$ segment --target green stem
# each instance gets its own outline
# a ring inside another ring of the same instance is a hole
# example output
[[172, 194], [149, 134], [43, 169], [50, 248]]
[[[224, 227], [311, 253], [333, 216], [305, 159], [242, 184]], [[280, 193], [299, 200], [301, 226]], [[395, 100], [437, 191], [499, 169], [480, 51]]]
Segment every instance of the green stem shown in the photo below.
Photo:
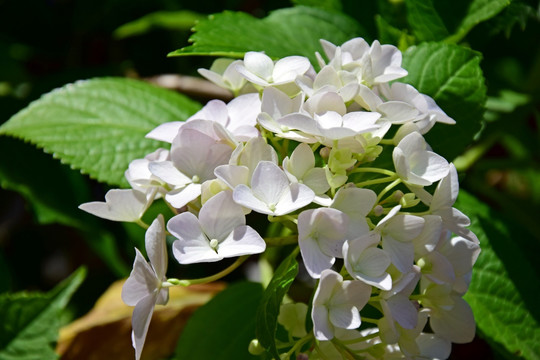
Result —
[[196, 284], [203, 284], [212, 282], [220, 279], [224, 277], [233, 271], [240, 266], [243, 262], [249, 258], [249, 255], [245, 255], [238, 258], [235, 262], [225, 269], [218, 273], [211, 276], [206, 277], [198, 279], [192, 279], [188, 280], [188, 279], [179, 280], [178, 285], [184, 286], [188, 286]]
[[383, 174], [389, 176], [397, 176], [395, 172], [389, 170], [377, 168], [365, 167], [361, 167], [363, 168], [356, 168], [350, 171], [349, 175], [353, 173], [362, 173], [367, 172]]
[[362, 322], [366, 322], [374, 324], [378, 324], [378, 319], [371, 318], [365, 317], [362, 316], [361, 318]]
[[135, 221], [135, 223], [145, 229], [148, 229], [149, 227], [149, 225], [145, 223], [145, 222], [141, 220], [143, 219], [139, 219]]
[[308, 334], [296, 342], [296, 344], [285, 354], [283, 358], [286, 359], [290, 359], [290, 356], [301, 349], [302, 346], [307, 342], [313, 339], [313, 333], [310, 333]]
[[358, 187], [363, 187], [376, 184], [388, 182], [393, 181], [398, 177], [395, 174], [394, 176], [390, 176], [388, 177], [370, 180], [365, 181], [354, 184]]
[[400, 183], [402, 182], [401, 178], [398, 178], [382, 190], [380, 194], [378, 195], [377, 200], [377, 204], [385, 194]]
[[286, 245], [295, 244], [298, 242], [298, 235], [291, 235], [287, 236], [269, 237], [264, 238], [264, 239], [268, 247], [269, 246], [282, 246]]

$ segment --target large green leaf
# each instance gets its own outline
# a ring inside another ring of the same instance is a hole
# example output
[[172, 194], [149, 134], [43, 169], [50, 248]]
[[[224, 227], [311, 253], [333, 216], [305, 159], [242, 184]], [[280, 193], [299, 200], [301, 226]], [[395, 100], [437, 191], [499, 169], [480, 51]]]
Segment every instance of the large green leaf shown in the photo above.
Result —
[[444, 39], [449, 35], [448, 30], [435, 9], [431, 0], [407, 0], [405, 1], [407, 8], [407, 18], [409, 25], [413, 31], [414, 35], [421, 41], [436, 41]]
[[470, 3], [467, 13], [456, 30], [454, 35], [452, 35], [446, 40], [452, 42], [458, 42], [466, 36], [470, 30], [478, 24], [493, 17], [499, 13], [510, 4], [512, 0], [472, 0]]
[[508, 354], [520, 355], [526, 359], [540, 359], [540, 310], [538, 306], [538, 297], [540, 293], [540, 284], [538, 280], [538, 272], [528, 259], [523, 249], [515, 239], [524, 238], [531, 239], [526, 230], [508, 222], [488, 205], [482, 203], [469, 194], [461, 191], [456, 207], [460, 209], [472, 219], [471, 229], [480, 237], [481, 253], [474, 267], [471, 284], [465, 298], [472, 307], [480, 333], [497, 347], [503, 347]]
[[473, 139], [476, 133], [480, 131], [486, 97], [486, 89], [480, 64], [481, 56], [478, 52], [456, 45], [436, 43], [425, 43], [418, 46], [409, 48], [404, 54], [403, 65], [409, 72], [408, 76], [401, 80], [414, 86], [422, 93], [431, 96], [442, 109], [456, 121], [455, 125], [436, 124], [432, 130], [427, 134], [427, 140], [436, 152], [451, 160], [460, 155]]
[[203, 360], [256, 359], [248, 351], [248, 347], [255, 334], [255, 315], [257, 307], [262, 295], [262, 288], [260, 284], [243, 282], [232, 285], [217, 295], [206, 304], [195, 311], [183, 331], [177, 344], [175, 355], [172, 359], [183, 360], [192, 359]]
[[189, 40], [194, 44], [173, 52], [169, 56], [184, 55], [207, 55], [240, 58], [248, 51], [264, 51], [267, 55], [277, 58], [293, 55], [300, 55], [308, 57], [312, 63], [316, 65], [315, 51], [321, 51], [319, 40], [324, 39], [336, 44], [340, 44], [363, 33], [358, 23], [354, 20], [343, 14], [327, 12], [321, 9], [302, 6], [282, 9], [273, 12], [267, 17], [263, 19], [258, 19], [242, 12], [233, 12], [227, 11], [210, 16], [207, 20], [201, 21], [195, 26], [195, 32]]
[[0, 127], [0, 134], [6, 134], [31, 142], [62, 161], [100, 181], [115, 185], [125, 185], [124, 172], [132, 160], [143, 157], [160, 146], [159, 142], [143, 138], [148, 132], [158, 125], [164, 122], [184, 120], [200, 108], [198, 104], [179, 94], [139, 81], [122, 78], [100, 78], [75, 83], [50, 92], [15, 115], [6, 123]]
[[283, 299], [295, 278], [298, 273], [298, 264], [296, 260], [298, 253], [298, 249], [290, 254], [280, 265], [276, 270], [273, 277], [265, 291], [261, 302], [257, 311], [257, 326], [256, 333], [261, 345], [267, 349], [276, 359], [280, 359], [277, 350], [275, 340], [275, 336], [277, 328], [277, 320], [281, 304]]
[[53, 343], [57, 339], [60, 322], [61, 314], [72, 295], [84, 280], [86, 273], [85, 269], [81, 268], [47, 294], [35, 293], [4, 294], [0, 296], [0, 360], [40, 360], [57, 359], [58, 355], [54, 351]]
[[338, 12], [342, 11], [343, 6], [342, 5], [341, 0], [292, 0], [292, 3], [298, 6], [302, 5], [307, 6], [320, 8], [326, 10], [334, 11], [338, 11]]

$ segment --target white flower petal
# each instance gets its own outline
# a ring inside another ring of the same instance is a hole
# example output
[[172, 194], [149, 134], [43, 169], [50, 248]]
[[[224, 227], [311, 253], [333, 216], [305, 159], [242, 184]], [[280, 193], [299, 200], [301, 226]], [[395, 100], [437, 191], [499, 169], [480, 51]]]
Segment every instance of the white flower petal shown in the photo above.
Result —
[[178, 209], [183, 207], [192, 201], [198, 198], [201, 194], [202, 184], [196, 184], [192, 183], [181, 189], [174, 190], [166, 194], [165, 199], [168, 202], [174, 207]]
[[353, 306], [349, 305], [343, 305], [339, 306], [334, 306], [329, 309], [329, 317], [330, 321], [334, 326], [347, 329], [355, 329], [359, 327], [361, 323], [360, 316], [357, 308]]
[[218, 252], [223, 258], [245, 255], [263, 253], [266, 247], [266, 244], [262, 237], [253, 229], [248, 226], [237, 226], [228, 237], [219, 244]]
[[176, 137], [181, 127], [186, 122], [176, 121], [165, 123], [158, 126], [148, 133], [145, 137], [148, 138], [166, 142], [172, 143], [174, 138]]
[[210, 198], [202, 207], [199, 213], [199, 222], [202, 229], [209, 239], [216, 239], [219, 241], [223, 240], [237, 227], [245, 224], [245, 217], [242, 208], [233, 201], [231, 192], [227, 191], [223, 191]]
[[454, 299], [455, 303], [453, 308], [449, 311], [439, 310], [432, 313], [431, 316], [430, 324], [435, 334], [455, 343], [467, 343], [472, 341], [474, 337], [476, 328], [473, 313], [467, 302], [460, 297], [455, 296]]
[[106, 219], [116, 221], [133, 222], [139, 220], [149, 204], [154, 199], [147, 199], [147, 195], [142, 192], [129, 189], [112, 189], [107, 192], [105, 196], [105, 202], [92, 202], [81, 204], [78, 208], [96, 216]]
[[148, 257], [158, 279], [164, 278], [167, 270], [168, 261], [165, 237], [166, 238], [164, 221], [163, 217], [160, 213], [147, 230], [145, 236], [145, 240], [146, 250]]
[[313, 331], [316, 339], [322, 341], [331, 340], [334, 336], [334, 326], [330, 323], [329, 318], [328, 309], [324, 306], [313, 306], [312, 311]]
[[138, 249], [135, 249], [135, 257], [132, 271], [123, 286], [121, 296], [124, 303], [129, 306], [134, 306], [143, 298], [157, 289], [157, 285], [158, 281], [155, 272], [145, 259]]
[[132, 316], [132, 342], [136, 355], [136, 360], [140, 359], [146, 337], [156, 302], [157, 293], [152, 293], [140, 300], [135, 307]]
[[418, 312], [416, 308], [413, 304], [408, 298], [408, 297], [402, 294], [398, 294], [386, 300], [391, 313], [394, 320], [405, 329], [413, 329], [416, 327], [418, 319]]
[[412, 244], [413, 243], [409, 243], [398, 241], [388, 236], [383, 237], [382, 244], [384, 250], [389, 254], [393, 264], [400, 272], [405, 273], [409, 272], [413, 266], [414, 260], [414, 248]]

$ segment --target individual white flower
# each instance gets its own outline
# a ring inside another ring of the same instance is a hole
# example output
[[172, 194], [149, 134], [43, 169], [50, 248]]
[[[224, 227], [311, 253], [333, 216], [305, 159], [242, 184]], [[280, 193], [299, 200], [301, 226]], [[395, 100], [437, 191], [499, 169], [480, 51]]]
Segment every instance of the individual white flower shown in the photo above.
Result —
[[344, 186], [337, 191], [330, 207], [341, 211], [347, 215], [350, 219], [347, 232], [347, 239], [354, 239], [369, 233], [369, 226], [366, 219], [367, 216], [371, 211], [377, 200], [377, 196], [373, 190], [358, 188], [354, 186]]
[[430, 321], [430, 326], [435, 334], [452, 342], [457, 343], [467, 343], [472, 341], [475, 335], [476, 326], [473, 313], [469, 304], [457, 293], [452, 291], [452, 284], [446, 284], [440, 285], [426, 281], [421, 281], [421, 291], [423, 296], [421, 301], [424, 308], [429, 309]]
[[319, 208], [315, 209], [307, 210], [299, 214], [298, 221], [298, 241], [301, 253], [306, 269], [312, 278], [319, 278], [324, 270], [329, 269], [334, 263], [336, 257], [342, 258], [342, 246], [347, 237], [349, 219], [347, 215], [338, 210], [330, 208]]
[[283, 169], [291, 182], [295, 183], [296, 182], [303, 183], [313, 190], [316, 195], [314, 202], [315, 202], [321, 205], [330, 205], [331, 200], [327, 195], [323, 195], [330, 189], [326, 176], [326, 171], [322, 168], [315, 167], [315, 157], [309, 145], [301, 142], [292, 153], [290, 159], [286, 156], [283, 160]]
[[315, 143], [317, 140], [309, 136], [298, 131], [294, 131], [287, 126], [281, 123], [281, 119], [290, 114], [299, 112], [303, 103], [304, 96], [301, 94], [291, 98], [286, 94], [279, 90], [272, 87], [264, 88], [262, 99], [261, 112], [257, 117], [257, 121], [262, 127], [280, 137], [306, 143]]
[[247, 52], [244, 57], [244, 61], [236, 66], [236, 70], [248, 80], [252, 83], [263, 87], [276, 86], [288, 94], [293, 95], [297, 93], [299, 89], [294, 82], [297, 76], [305, 74], [311, 67], [309, 60], [307, 58], [299, 56], [291, 56], [280, 59], [274, 63], [271, 58], [261, 52]]
[[[207, 127], [213, 122], [201, 120], [195, 120], [183, 126], [174, 140], [171, 149], [171, 161], [153, 162], [149, 165], [150, 172], [175, 188], [166, 194], [165, 200], [175, 207], [181, 208], [201, 195], [201, 183], [215, 178], [214, 171], [217, 166], [227, 163], [232, 152], [232, 148], [228, 145], [220, 142], [212, 132]], [[207, 131], [211, 134], [205, 133], [199, 130]]]
[[265, 250], [266, 244], [259, 234], [249, 226], [246, 226], [245, 217], [241, 207], [234, 202], [229, 191], [223, 191], [209, 199], [202, 207], [199, 213], [199, 218], [189, 212], [182, 213], [170, 219], [167, 225], [168, 231], [178, 239], [173, 244], [173, 254], [180, 264], [188, 264], [202, 262], [214, 262], [230, 257], [260, 253]]
[[430, 211], [433, 215], [437, 215], [442, 218], [443, 226], [458, 235], [475, 243], [479, 243], [478, 239], [474, 233], [465, 227], [470, 226], [470, 221], [467, 216], [453, 206], [457, 198], [459, 191], [459, 187], [457, 171], [454, 165], [450, 164], [449, 169], [449, 173], [439, 182], [431, 200], [426, 202], [430, 207]]
[[[214, 130], [219, 136], [228, 140], [234, 143], [238, 141], [247, 141], [251, 138], [259, 136], [259, 131], [255, 128], [257, 115], [261, 112], [261, 102], [257, 93], [252, 94], [247, 94], [236, 97], [227, 104], [220, 100], [211, 100], [199, 111], [193, 115], [184, 122], [180, 121], [168, 122], [160, 125], [147, 134], [146, 137], [157, 140], [172, 143], [181, 128], [189, 125], [192, 121], [203, 120], [210, 121], [222, 125]], [[194, 128], [202, 132], [200, 127], [203, 123], [207, 126], [212, 123], [199, 122]]]
[[313, 331], [316, 339], [321, 340], [331, 340], [334, 336], [335, 328], [354, 329], [358, 328], [361, 324], [360, 314], [359, 312], [367, 303], [371, 294], [371, 287], [360, 281], [344, 281], [341, 275], [331, 270], [326, 270], [321, 273], [321, 277], [313, 298], [312, 316], [313, 324]]
[[125, 172], [125, 177], [133, 189], [143, 192], [147, 192], [157, 188], [157, 195], [166, 192], [164, 187], [167, 184], [152, 174], [149, 169], [149, 163], [156, 161], [164, 161], [169, 160], [170, 154], [168, 150], [161, 148], [147, 155], [142, 159], [138, 159], [131, 161], [128, 168]]
[[296, 183], [291, 184], [288, 179], [286, 174], [273, 162], [265, 161], [261, 161], [254, 170], [250, 183], [250, 188], [242, 183], [234, 188], [233, 197], [234, 201], [239, 204], [260, 213], [277, 216], [284, 215], [299, 209], [311, 203], [316, 195], [307, 185]]
[[165, 238], [165, 230], [164, 221], [162, 215], [158, 215], [146, 232], [145, 241], [146, 251], [150, 260], [150, 265], [145, 259], [138, 249], [135, 249], [136, 255], [131, 274], [124, 284], [122, 291], [122, 299], [128, 306], [135, 306], [132, 317], [132, 339], [136, 354], [136, 360], [140, 359], [146, 336], [155, 305], [165, 305], [168, 301], [169, 292], [167, 287], [163, 287], [163, 284], [166, 280], [166, 274], [168, 262]]
[[385, 251], [377, 247], [380, 237], [378, 234], [372, 232], [355, 239], [344, 242], [342, 250], [345, 266], [349, 274], [356, 279], [383, 290], [390, 290], [392, 286], [392, 278], [386, 271], [388, 267], [391, 263], [391, 259]]
[[382, 247], [390, 257], [394, 266], [402, 273], [408, 273], [412, 268], [414, 261], [414, 246], [411, 241], [418, 236], [422, 231], [425, 221], [423, 218], [417, 216], [405, 214], [397, 214], [401, 207], [400, 204], [391, 210], [375, 227], [374, 232], [379, 233], [382, 239]]
[[428, 186], [446, 176], [449, 170], [449, 164], [443, 157], [429, 150], [427, 143], [419, 133], [413, 132], [403, 138], [394, 150], [392, 155], [397, 174], [401, 177], [404, 182], [408, 184], [423, 186]]
[[209, 69], [202, 68], [198, 69], [199, 74], [219, 86], [231, 90], [234, 94], [238, 94], [242, 88], [243, 89], [247, 82], [245, 78], [236, 70], [236, 66], [242, 63], [242, 61], [238, 60], [223, 58], [217, 58]]
[[333, 67], [328, 65], [323, 67], [313, 80], [308, 76], [299, 76], [296, 81], [302, 90], [308, 97], [312, 97], [315, 93], [332, 92], [336, 92], [341, 96], [344, 102], [348, 102], [354, 98], [358, 92], [359, 86], [356, 75], [347, 71], [341, 70], [337, 70]]
[[132, 222], [136, 222], [141, 218], [153, 199], [155, 192], [147, 193], [131, 189], [110, 189], [105, 196], [105, 202], [90, 202], [81, 204], [78, 208], [96, 216], [113, 221]]

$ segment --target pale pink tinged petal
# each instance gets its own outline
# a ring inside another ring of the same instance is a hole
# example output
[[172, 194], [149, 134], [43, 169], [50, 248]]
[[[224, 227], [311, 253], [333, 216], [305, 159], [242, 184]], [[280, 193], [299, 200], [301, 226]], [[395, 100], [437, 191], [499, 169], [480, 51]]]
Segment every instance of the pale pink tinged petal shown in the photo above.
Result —
[[393, 264], [400, 272], [405, 273], [409, 272], [413, 265], [414, 259], [414, 248], [412, 243], [408, 243], [397, 241], [387, 236], [383, 237], [382, 244], [384, 250], [389, 254]]
[[272, 162], [266, 161], [260, 161], [252, 175], [251, 183], [251, 187], [254, 195], [259, 199], [268, 205], [276, 205], [285, 193], [285, 192], [289, 190], [289, 182], [286, 175], [277, 165]]
[[284, 215], [299, 209], [305, 206], [310, 204], [313, 200], [315, 196], [314, 192], [307, 186], [303, 184], [298, 183], [294, 183], [290, 185], [289, 189], [285, 190], [278, 202], [275, 205], [275, 209], [274, 213], [278, 216]]
[[183, 207], [192, 201], [196, 199], [201, 195], [201, 191], [202, 185], [200, 184], [194, 184], [192, 183], [181, 189], [172, 191], [166, 194], [165, 199], [170, 204], [174, 207], [178, 209]]
[[268, 204], [267, 204], [254, 196], [251, 189], [245, 185], [241, 184], [236, 186], [233, 192], [233, 199], [236, 203], [260, 213], [269, 215], [274, 213], [269, 209]]
[[323, 253], [320, 248], [318, 242], [309, 237], [299, 238], [299, 244], [301, 253], [306, 269], [312, 278], [318, 279], [323, 271], [331, 268], [335, 261], [335, 257], [329, 256]]
[[418, 312], [416, 308], [412, 302], [408, 298], [408, 297], [401, 294], [397, 294], [387, 300], [387, 303], [393, 318], [397, 323], [405, 329], [413, 329], [416, 327], [418, 319]]
[[288, 166], [288, 170], [299, 179], [302, 179], [310, 169], [314, 168], [315, 164], [315, 157], [309, 145], [301, 143], [295, 149], [292, 153], [290, 159], [290, 165]]
[[158, 126], [148, 133], [145, 137], [148, 138], [166, 142], [172, 143], [174, 138], [176, 137], [181, 126], [186, 123], [179, 121], [164, 123]]
[[105, 202], [94, 202], [84, 203], [79, 206], [80, 209], [98, 217], [114, 221], [118, 221], [133, 222], [139, 220], [148, 205], [153, 199], [147, 199], [146, 193], [129, 189], [112, 189], [107, 192], [105, 196]]
[[239, 165], [244, 165], [248, 167], [250, 171], [250, 175], [253, 173], [257, 166], [261, 161], [269, 161], [277, 165], [278, 159], [277, 154], [275, 150], [271, 145], [267, 144], [265, 140], [261, 137], [251, 139], [246, 143], [243, 150], [239, 155], [237, 160]]
[[200, 262], [209, 262], [221, 260], [221, 257], [210, 247], [208, 238], [203, 233], [196, 216], [187, 211], [172, 218], [167, 224], [167, 228], [172, 235], [179, 239], [173, 243], [173, 254], [180, 264], [188, 264]]
[[360, 316], [357, 308], [351, 305], [346, 304], [338, 306], [331, 306], [329, 310], [329, 318], [331, 323], [335, 326], [340, 328], [351, 329], [355, 329], [359, 327], [361, 323]]
[[146, 251], [151, 264], [157, 276], [157, 278], [161, 280], [166, 274], [168, 262], [167, 251], [165, 238], [166, 236], [163, 216], [160, 213], [147, 230], [145, 236]]
[[276, 83], [287, 82], [291, 82], [295, 80], [296, 76], [301, 75], [307, 72], [310, 67], [310, 63], [308, 59], [304, 57], [300, 56], [291, 56], [280, 59], [276, 62], [273, 69], [273, 81]]
[[166, 183], [170, 184], [176, 187], [182, 187], [186, 185], [191, 182], [191, 179], [182, 173], [175, 167], [171, 161], [163, 161], [159, 162], [150, 162], [148, 166], [151, 173]]
[[247, 185], [249, 181], [249, 170], [246, 166], [230, 165], [221, 165], [215, 168], [214, 173], [218, 179], [219, 179], [232, 189], [241, 184]]
[[124, 303], [129, 306], [135, 306], [141, 299], [150, 294], [157, 288], [158, 280], [154, 271], [137, 248], [135, 250], [135, 257], [132, 271], [123, 286], [121, 296]]
[[184, 212], [180, 214], [173, 217], [168, 221], [167, 225], [167, 229], [172, 235], [178, 239], [188, 240], [193, 239], [205, 239], [205, 237], [200, 226], [199, 221], [195, 215], [189, 212]]
[[457, 196], [459, 192], [459, 186], [457, 172], [453, 163], [449, 164], [449, 165], [449, 171], [448, 175], [441, 180], [438, 185], [433, 196], [433, 199], [429, 208], [433, 210], [450, 207], [456, 202]]
[[335, 196], [331, 207], [339, 210], [345, 213], [353, 219], [365, 218], [367, 214], [371, 211], [376, 201], [377, 195], [372, 190], [353, 187], [348, 188], [344, 187], [339, 189]]
[[230, 129], [236, 129], [242, 125], [246, 125], [255, 126], [257, 116], [261, 111], [261, 101], [257, 92], [238, 96], [228, 103], [227, 107], [230, 120], [230, 124], [226, 127]]
[[153, 313], [156, 301], [157, 293], [153, 293], [140, 300], [140, 302], [135, 306], [132, 317], [132, 342], [136, 355], [136, 360], [140, 359], [143, 348], [150, 323]]
[[473, 313], [469, 305], [466, 301], [459, 297], [455, 297], [455, 304], [452, 310], [448, 311], [441, 310], [432, 314], [430, 324], [435, 334], [455, 343], [467, 343], [472, 341], [474, 337], [476, 328]]
[[202, 207], [199, 213], [199, 222], [202, 229], [209, 239], [216, 239], [220, 241], [224, 239], [237, 227], [245, 224], [245, 217], [241, 206], [234, 202], [230, 191], [223, 191], [209, 199]]
[[404, 102], [398, 101], [389, 101], [382, 104], [377, 107], [377, 111], [381, 112], [388, 120], [395, 124], [402, 124], [406, 122], [413, 121], [417, 117], [419, 113], [417, 109], [413, 106]]
[[408, 242], [420, 235], [424, 227], [425, 222], [424, 218], [418, 216], [412, 215], [400, 215], [395, 216], [388, 221], [384, 229], [384, 233], [391, 235], [395, 239], [399, 241]]
[[432, 359], [447, 359], [450, 355], [452, 346], [450, 341], [440, 337], [433, 334], [426, 333], [422, 333], [417, 337], [416, 342], [422, 355], [425, 357]]
[[334, 326], [330, 323], [328, 309], [324, 306], [313, 306], [312, 312], [313, 330], [316, 339], [322, 341], [331, 340], [334, 336]]
[[260, 137], [260, 134], [261, 135], [259, 131], [256, 127], [249, 125], [243, 125], [234, 129], [233, 134], [235, 139], [240, 142], [244, 142], [248, 141], [253, 138]]
[[224, 258], [261, 253], [265, 251], [266, 247], [266, 243], [263, 239], [255, 230], [248, 226], [237, 226], [228, 237], [219, 244], [218, 253]]

